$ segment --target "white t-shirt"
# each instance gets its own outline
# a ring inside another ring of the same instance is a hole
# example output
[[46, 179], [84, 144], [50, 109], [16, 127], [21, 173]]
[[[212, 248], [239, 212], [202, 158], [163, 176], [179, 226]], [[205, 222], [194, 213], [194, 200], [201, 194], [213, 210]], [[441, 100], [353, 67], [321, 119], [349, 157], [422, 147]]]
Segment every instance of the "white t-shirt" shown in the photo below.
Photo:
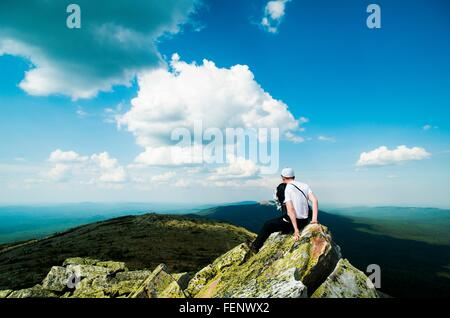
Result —
[[[308, 201], [302, 193], [293, 185], [290, 183], [286, 185], [285, 194], [285, 202], [292, 201], [296, 214], [297, 219], [308, 219]], [[295, 181], [292, 182], [301, 190], [308, 198], [312, 191], [309, 186], [309, 185]]]

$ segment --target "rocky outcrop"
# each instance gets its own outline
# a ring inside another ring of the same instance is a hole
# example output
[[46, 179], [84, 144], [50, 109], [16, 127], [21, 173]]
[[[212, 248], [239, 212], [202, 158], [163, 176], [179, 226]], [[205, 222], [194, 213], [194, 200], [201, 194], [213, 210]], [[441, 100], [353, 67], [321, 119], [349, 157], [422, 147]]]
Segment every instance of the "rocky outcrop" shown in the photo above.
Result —
[[62, 266], [54, 266], [40, 285], [27, 289], [16, 291], [0, 291], [0, 298], [43, 297], [96, 298], [114, 298], [118, 297], [141, 298], [264, 298], [268, 297], [285, 298], [326, 297], [379, 297], [371, 281], [360, 271], [351, 265], [346, 259], [342, 259], [340, 248], [333, 241], [328, 229], [321, 225], [310, 225], [304, 228], [298, 241], [294, 241], [292, 235], [272, 234], [258, 253], [253, 253], [246, 243], [238, 245], [196, 273], [170, 273], [163, 263], [153, 270], [129, 271], [123, 262], [101, 261], [85, 258], [72, 258], [65, 261]]
[[369, 278], [362, 272], [351, 265], [347, 259], [341, 259], [332, 273], [328, 277], [324, 283], [316, 290], [312, 296], [312, 298], [377, 298], [378, 296], [377, 290]]
[[191, 297], [240, 297], [308, 297], [308, 290], [315, 290], [327, 277], [334, 269], [340, 257], [340, 248], [334, 244], [326, 227], [319, 225], [310, 225], [303, 230], [299, 241], [295, 242], [291, 235], [287, 236], [279, 233], [272, 234], [258, 253], [250, 256], [246, 255], [248, 248], [244, 244], [237, 247], [221, 257], [195, 275], [189, 284], [187, 291]]

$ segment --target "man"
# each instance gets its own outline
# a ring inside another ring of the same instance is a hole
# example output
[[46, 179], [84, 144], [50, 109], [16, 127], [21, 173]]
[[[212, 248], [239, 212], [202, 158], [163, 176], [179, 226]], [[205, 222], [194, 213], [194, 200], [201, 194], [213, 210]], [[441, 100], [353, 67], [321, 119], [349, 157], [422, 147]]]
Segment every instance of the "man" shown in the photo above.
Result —
[[282, 181], [286, 186], [284, 197], [284, 203], [286, 206], [287, 215], [267, 221], [262, 228], [252, 246], [252, 250], [256, 252], [261, 248], [268, 237], [275, 232], [282, 232], [284, 235], [293, 231], [295, 242], [300, 238], [300, 230], [308, 224], [309, 205], [309, 201], [311, 201], [313, 205], [313, 215], [310, 223], [314, 224], [318, 224], [318, 201], [310, 188], [307, 184], [295, 181], [295, 174], [293, 168], [284, 168], [281, 173]]

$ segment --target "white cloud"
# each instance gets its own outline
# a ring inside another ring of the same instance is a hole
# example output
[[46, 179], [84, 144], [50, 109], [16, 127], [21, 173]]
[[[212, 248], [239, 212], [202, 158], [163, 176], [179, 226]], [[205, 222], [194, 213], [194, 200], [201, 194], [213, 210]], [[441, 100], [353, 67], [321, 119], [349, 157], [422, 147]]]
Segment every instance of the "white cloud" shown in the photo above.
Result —
[[80, 107], [78, 107], [76, 111], [77, 116], [81, 118], [83, 118], [87, 116], [89, 114]]
[[[171, 134], [175, 129], [184, 128], [188, 130], [193, 134], [193, 128], [196, 122], [201, 121], [204, 129], [213, 128], [219, 129], [223, 134], [226, 128], [242, 128], [247, 129], [270, 128], [279, 128], [283, 138], [299, 143], [303, 139], [295, 134], [301, 130], [300, 124], [306, 122], [305, 117], [298, 120], [290, 113], [286, 104], [279, 100], [275, 99], [256, 82], [253, 74], [246, 65], [236, 65], [229, 68], [219, 68], [212, 61], [204, 60], [201, 65], [180, 61], [178, 54], [173, 54], [170, 70], [164, 68], [143, 73], [138, 77], [139, 91], [137, 97], [131, 101], [131, 109], [123, 115], [118, 117], [118, 125], [125, 128], [135, 135], [137, 143], [146, 150], [136, 158], [136, 162], [148, 165], [180, 165], [190, 162], [187, 157], [190, 150], [182, 147], [172, 147]], [[198, 152], [194, 151], [195, 154], [201, 156]]]
[[61, 164], [57, 163], [48, 173], [48, 176], [50, 180], [58, 182], [66, 181], [69, 178], [71, 170], [70, 166], [65, 164]]
[[151, 180], [152, 182], [159, 183], [163, 183], [167, 182], [172, 179], [176, 176], [176, 173], [172, 171], [168, 171], [168, 172], [163, 173], [152, 177]]
[[191, 147], [171, 146], [146, 147], [144, 152], [143, 152], [136, 157], [135, 162], [137, 164], [147, 166], [186, 166], [200, 164], [207, 158], [204, 154], [203, 148], [199, 145], [195, 145]]
[[165, 35], [178, 33], [181, 25], [187, 22], [190, 15], [195, 11], [197, 0], [116, 0], [112, 1], [102, 0], [76, 0], [81, 9], [82, 28], [77, 30], [71, 30], [66, 27], [66, 7], [58, 1], [26, 0], [0, 1], [0, 55], [7, 54], [23, 57], [31, 62], [32, 68], [27, 71], [19, 86], [30, 95], [43, 96], [58, 94], [69, 96], [74, 99], [94, 97], [99, 91], [110, 91], [114, 85], [128, 85], [138, 72], [159, 66], [164, 63], [156, 47], [157, 41]]
[[439, 127], [435, 126], [428, 124], [427, 124], [425, 125], [421, 128], [425, 131], [432, 130], [432, 129], [436, 129]]
[[223, 167], [218, 167], [209, 178], [211, 180], [239, 179], [250, 179], [259, 177], [260, 172], [260, 168], [253, 161], [240, 157], [235, 157], [231, 156], [231, 159], [229, 164]]
[[327, 142], [334, 142], [335, 140], [335, 138], [333, 137], [321, 135], [316, 138], [320, 141]]
[[[118, 162], [116, 158], [111, 158], [107, 152], [103, 152], [98, 154], [94, 154], [90, 156], [82, 156], [74, 151], [64, 151], [57, 149], [50, 154], [48, 161], [54, 164], [44, 177], [51, 181], [64, 182], [75, 180], [80, 183], [101, 184], [117, 184], [127, 181], [127, 175], [126, 171]], [[41, 180], [45, 182], [45, 178]]]
[[277, 33], [279, 25], [280, 25], [281, 21], [285, 14], [285, 10], [286, 4], [291, 0], [274, 0], [268, 2], [265, 7], [264, 12], [264, 16], [261, 21], [261, 25], [270, 33]]
[[98, 166], [99, 175], [94, 179], [94, 182], [98, 181], [106, 183], [121, 183], [126, 181], [126, 173], [124, 168], [118, 164], [117, 159], [111, 158], [107, 152], [103, 152], [99, 154], [95, 154], [91, 156], [91, 161]]
[[63, 151], [59, 149], [57, 149], [50, 154], [49, 159], [50, 162], [60, 163], [81, 162], [85, 161], [89, 158], [88, 157], [84, 157], [73, 151]]
[[423, 160], [431, 157], [431, 154], [427, 152], [424, 148], [418, 147], [409, 148], [403, 145], [396, 148], [397, 149], [389, 150], [386, 146], [382, 146], [376, 149], [369, 152], [363, 152], [360, 157], [356, 165], [360, 167], [385, 166], [398, 164], [410, 161], [414, 161]]

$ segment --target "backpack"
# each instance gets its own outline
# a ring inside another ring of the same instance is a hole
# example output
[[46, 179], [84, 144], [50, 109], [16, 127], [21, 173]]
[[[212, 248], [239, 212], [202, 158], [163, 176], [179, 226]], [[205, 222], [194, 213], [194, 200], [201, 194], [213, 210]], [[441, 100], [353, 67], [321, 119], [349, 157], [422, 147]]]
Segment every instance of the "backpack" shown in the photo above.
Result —
[[284, 204], [285, 196], [286, 183], [282, 183], [277, 186], [276, 193], [277, 200], [279, 203], [281, 207], [282, 216], [284, 217], [287, 216], [287, 210], [285, 202]]

